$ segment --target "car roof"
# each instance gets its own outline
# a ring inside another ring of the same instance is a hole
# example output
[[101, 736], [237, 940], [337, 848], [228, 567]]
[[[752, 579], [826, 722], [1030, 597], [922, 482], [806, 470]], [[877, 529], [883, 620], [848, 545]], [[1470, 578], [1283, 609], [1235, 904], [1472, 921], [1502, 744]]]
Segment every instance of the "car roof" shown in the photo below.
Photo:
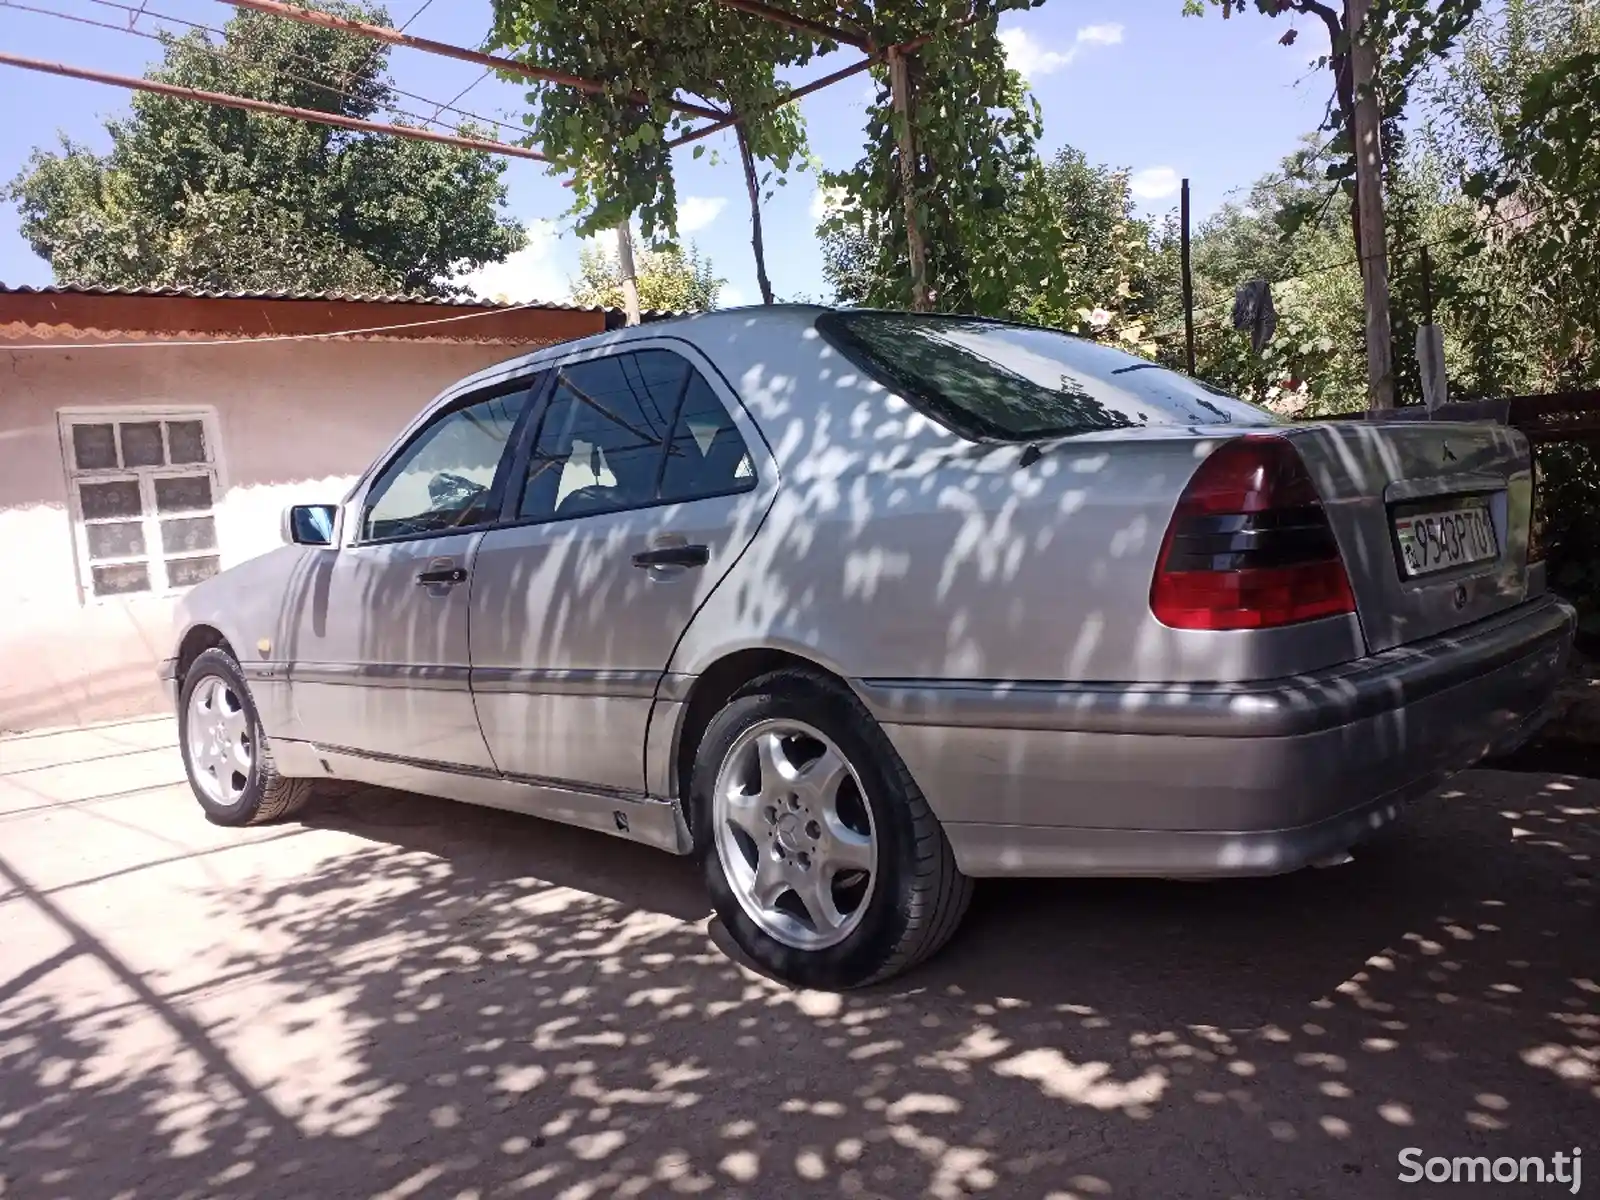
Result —
[[528, 368], [536, 368], [543, 362], [594, 349], [622, 347], [631, 342], [666, 337], [679, 339], [701, 347], [725, 339], [731, 329], [758, 327], [763, 332], [799, 332], [812, 326], [818, 316], [836, 310], [827, 306], [812, 304], [775, 304], [746, 306], [685, 315], [599, 333], [542, 347], [523, 355], [494, 364], [451, 386], [441, 400], [467, 389]]

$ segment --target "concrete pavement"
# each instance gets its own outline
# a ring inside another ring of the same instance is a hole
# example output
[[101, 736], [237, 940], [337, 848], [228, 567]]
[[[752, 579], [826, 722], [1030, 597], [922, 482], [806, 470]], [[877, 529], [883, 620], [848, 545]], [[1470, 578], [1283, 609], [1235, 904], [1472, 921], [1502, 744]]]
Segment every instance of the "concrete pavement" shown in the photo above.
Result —
[[183, 784], [170, 720], [0, 740], [0, 1195], [10, 1200], [214, 1197], [716, 1196], [1381, 1197], [1454, 1191], [1397, 1182], [1397, 1153], [1533, 1157], [1584, 1149], [1587, 1191], [1600, 1195], [1600, 782], [1570, 776], [1472, 772], [1347, 868], [1237, 884], [999, 883], [982, 886], [966, 928], [936, 962], [887, 987], [845, 996], [792, 991], [725, 957], [692, 868], [641, 847], [509, 815], [369, 789], [345, 791], [286, 826], [234, 832], [206, 824]]

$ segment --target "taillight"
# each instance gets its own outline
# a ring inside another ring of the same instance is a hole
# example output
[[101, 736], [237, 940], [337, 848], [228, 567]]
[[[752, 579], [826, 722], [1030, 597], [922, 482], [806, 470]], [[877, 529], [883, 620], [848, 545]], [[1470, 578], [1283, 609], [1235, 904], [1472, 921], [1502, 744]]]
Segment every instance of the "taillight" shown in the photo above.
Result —
[[1276, 627], [1356, 611], [1350, 583], [1320, 498], [1299, 454], [1285, 439], [1275, 436], [1248, 436], [1227, 442], [1206, 459], [1185, 487], [1166, 534], [1151, 591], [1151, 609], [1162, 624], [1181, 629], [1231, 630]]

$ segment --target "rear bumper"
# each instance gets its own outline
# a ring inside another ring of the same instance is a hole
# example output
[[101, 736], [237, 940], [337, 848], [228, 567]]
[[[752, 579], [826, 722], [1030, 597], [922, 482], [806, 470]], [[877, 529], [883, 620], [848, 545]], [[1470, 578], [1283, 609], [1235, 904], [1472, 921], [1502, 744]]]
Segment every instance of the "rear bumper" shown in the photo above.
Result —
[[1553, 598], [1543, 598], [1466, 629], [1309, 676], [1250, 684], [1122, 686], [863, 681], [857, 685], [942, 821], [962, 869], [972, 875], [1234, 875], [1283, 873], [1345, 848], [1388, 821], [1405, 804], [1497, 749], [1513, 745], [1548, 717], [1549, 702], [1565, 667], [1575, 624], [1572, 608]]

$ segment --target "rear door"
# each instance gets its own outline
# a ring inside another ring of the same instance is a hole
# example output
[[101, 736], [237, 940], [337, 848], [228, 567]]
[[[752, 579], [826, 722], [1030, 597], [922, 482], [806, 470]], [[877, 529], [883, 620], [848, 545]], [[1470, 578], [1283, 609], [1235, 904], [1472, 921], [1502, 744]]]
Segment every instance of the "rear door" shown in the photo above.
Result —
[[1336, 421], [1301, 427], [1289, 433], [1318, 484], [1348, 569], [1368, 647], [1373, 653], [1443, 633], [1513, 607], [1528, 597], [1528, 548], [1532, 499], [1532, 460], [1526, 438], [1513, 429], [1484, 423]]
[[531, 423], [501, 525], [485, 534], [474, 562], [471, 605], [472, 681], [479, 719], [496, 764], [509, 776], [597, 790], [643, 791], [645, 738], [656, 688], [684, 629], [754, 535], [777, 490], [776, 466], [743, 407], [706, 360], [681, 342], [629, 341], [626, 350], [582, 353], [560, 364], [539, 418]]

